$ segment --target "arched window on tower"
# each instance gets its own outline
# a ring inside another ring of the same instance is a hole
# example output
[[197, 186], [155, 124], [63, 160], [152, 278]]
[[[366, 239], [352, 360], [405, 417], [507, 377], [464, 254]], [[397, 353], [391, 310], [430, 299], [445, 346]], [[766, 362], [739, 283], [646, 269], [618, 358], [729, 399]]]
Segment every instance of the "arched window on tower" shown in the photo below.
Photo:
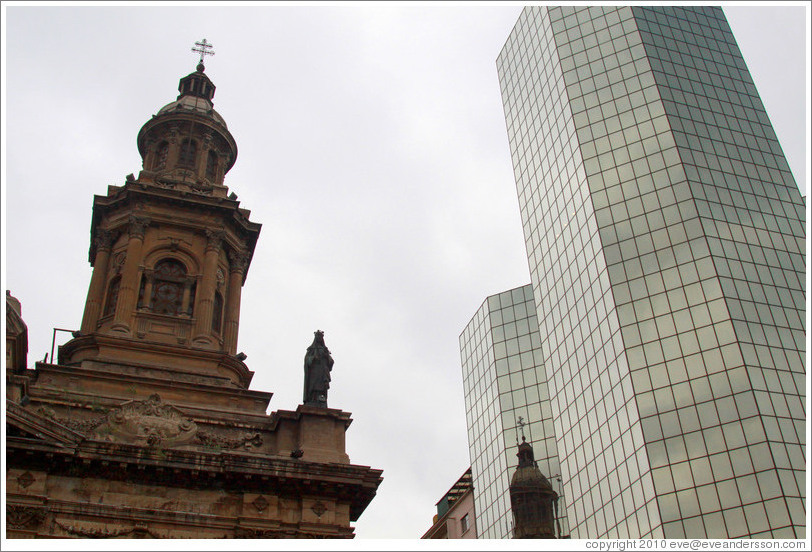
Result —
[[156, 151], [155, 164], [155, 170], [162, 170], [166, 168], [166, 164], [168, 156], [169, 146], [168, 142], [162, 141], [159, 145]]
[[218, 164], [218, 157], [217, 153], [213, 150], [209, 150], [207, 159], [206, 172], [206, 178], [211, 181], [215, 180], [217, 174]]
[[192, 139], [187, 139], [182, 142], [178, 164], [179, 166], [189, 168], [194, 168], [196, 156], [196, 144]]
[[154, 270], [154, 279], [152, 288], [151, 309], [153, 313], [172, 315], [178, 315], [182, 313], [184, 290], [186, 282], [186, 270], [183, 264], [173, 259], [164, 259], [156, 264]]
[[121, 275], [114, 277], [109, 284], [104, 307], [103, 316], [108, 316], [114, 314], [117, 302], [121, 279]]
[[221, 333], [222, 322], [223, 306], [223, 297], [219, 291], [215, 291], [212, 313], [212, 330], [216, 333]]

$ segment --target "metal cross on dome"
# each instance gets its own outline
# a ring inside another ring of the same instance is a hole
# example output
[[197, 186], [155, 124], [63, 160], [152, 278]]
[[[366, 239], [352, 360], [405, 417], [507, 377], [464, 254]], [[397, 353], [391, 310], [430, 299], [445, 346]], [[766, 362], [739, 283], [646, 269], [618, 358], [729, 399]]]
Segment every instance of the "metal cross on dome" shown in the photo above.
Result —
[[197, 47], [193, 47], [190, 51], [200, 54], [200, 59], [199, 63], [203, 64], [204, 56], [207, 55], [215, 55], [215, 51], [208, 51], [213, 48], [213, 45], [207, 42], [205, 38], [203, 40], [195, 43]]

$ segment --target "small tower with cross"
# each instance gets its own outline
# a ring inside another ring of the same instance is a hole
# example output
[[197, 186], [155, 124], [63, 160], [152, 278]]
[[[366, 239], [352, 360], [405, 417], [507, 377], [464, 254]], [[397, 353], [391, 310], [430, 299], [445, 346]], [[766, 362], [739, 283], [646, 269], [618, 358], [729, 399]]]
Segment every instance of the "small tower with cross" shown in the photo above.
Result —
[[522, 435], [522, 441], [518, 446], [518, 465], [512, 477], [509, 490], [514, 521], [514, 538], [557, 538], [557, 534], [555, 522], [557, 515], [557, 506], [558, 496], [547, 478], [541, 473], [535, 460], [532, 445], [525, 440], [524, 429], [526, 422], [520, 416], [517, 420], [517, 425]]

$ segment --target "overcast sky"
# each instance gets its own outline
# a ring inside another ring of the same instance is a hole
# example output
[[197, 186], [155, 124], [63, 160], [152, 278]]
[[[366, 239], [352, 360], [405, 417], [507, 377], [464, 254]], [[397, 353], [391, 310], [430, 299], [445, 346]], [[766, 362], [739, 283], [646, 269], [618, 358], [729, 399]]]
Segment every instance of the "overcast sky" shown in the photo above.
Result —
[[[51, 352], [52, 328], [78, 329], [92, 269], [87, 259], [92, 199], [141, 169], [136, 133], [151, 116], [177, 96], [178, 79], [194, 70], [197, 60], [190, 48], [205, 36], [217, 54], [206, 59], [206, 72], [216, 86], [215, 109], [225, 118], [239, 148], [238, 160], [224, 182], [263, 227], [243, 292], [239, 347], [255, 374], [251, 388], [275, 393], [269, 410], [295, 410], [302, 398], [303, 357], [316, 329], [322, 329], [335, 361], [328, 405], [354, 414], [346, 443], [351, 462], [385, 470], [378, 495], [356, 524], [358, 538], [418, 538], [430, 527], [436, 503], [469, 465], [458, 336], [486, 296], [530, 283], [495, 64], [495, 60], [522, 8], [518, 5], [404, 5], [274, 6], [252, 3], [246, 6], [16, 6], [4, 3], [3, 220], [3, 286], [19, 299], [29, 331], [29, 366]], [[807, 193], [807, 68], [807, 7], [724, 8], [800, 187]]]

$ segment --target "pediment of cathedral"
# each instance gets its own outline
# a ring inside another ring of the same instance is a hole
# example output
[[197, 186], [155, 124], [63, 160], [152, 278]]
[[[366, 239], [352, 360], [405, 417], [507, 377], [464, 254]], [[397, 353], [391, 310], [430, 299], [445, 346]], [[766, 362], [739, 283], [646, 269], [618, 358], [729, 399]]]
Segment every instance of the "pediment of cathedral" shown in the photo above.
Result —
[[38, 440], [49, 444], [67, 448], [73, 448], [86, 438], [83, 435], [47, 417], [29, 410], [7, 399], [6, 404], [6, 415], [7, 436]]

